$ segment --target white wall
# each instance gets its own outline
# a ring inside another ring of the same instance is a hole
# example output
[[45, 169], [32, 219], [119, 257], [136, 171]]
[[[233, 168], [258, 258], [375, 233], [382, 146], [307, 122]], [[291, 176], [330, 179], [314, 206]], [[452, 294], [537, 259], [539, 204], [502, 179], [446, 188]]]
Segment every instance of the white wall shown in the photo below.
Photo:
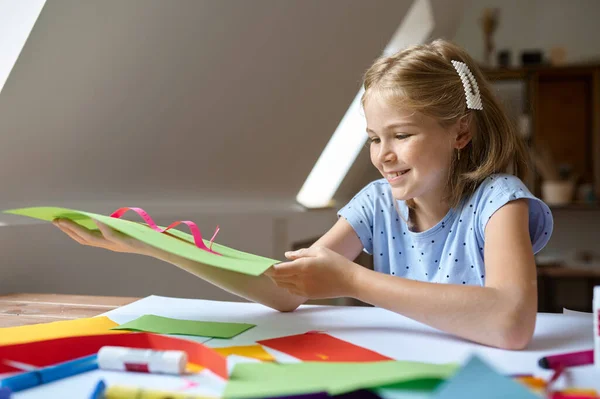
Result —
[[[197, 222], [203, 231], [213, 231], [216, 224], [221, 225], [218, 242], [253, 253], [280, 259], [293, 242], [322, 234], [335, 220], [335, 210], [306, 212], [294, 206], [294, 197], [356, 92], [364, 69], [378, 56], [409, 8], [411, 0], [330, 0], [177, 1], [145, 0], [82, 2], [78, 0], [54, 0], [46, 4], [0, 96], [0, 209], [39, 205], [58, 205], [105, 214], [125, 205], [144, 207], [159, 224], [188, 218]], [[112, 295], [142, 295], [157, 294], [218, 298], [232, 297], [176, 268], [153, 260], [80, 247], [51, 226], [0, 215], [0, 251], [0, 292], [64, 292]]]

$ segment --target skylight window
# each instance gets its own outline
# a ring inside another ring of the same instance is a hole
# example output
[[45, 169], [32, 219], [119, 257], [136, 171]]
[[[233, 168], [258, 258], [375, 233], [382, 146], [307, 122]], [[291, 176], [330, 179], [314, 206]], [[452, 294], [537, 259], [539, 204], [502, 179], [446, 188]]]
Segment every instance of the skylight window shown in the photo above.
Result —
[[[306, 180], [296, 198], [299, 203], [308, 208], [322, 208], [332, 206], [332, 200], [335, 193], [366, 142], [366, 122], [362, 114], [360, 100], [363, 92], [362, 88], [354, 99]], [[399, 27], [384, 50], [385, 55], [392, 54], [411, 45], [424, 43], [429, 37], [435, 25], [430, 0], [415, 0]]]
[[15, 64], [44, 5], [47, 0], [0, 0], [0, 92], [1, 92]]

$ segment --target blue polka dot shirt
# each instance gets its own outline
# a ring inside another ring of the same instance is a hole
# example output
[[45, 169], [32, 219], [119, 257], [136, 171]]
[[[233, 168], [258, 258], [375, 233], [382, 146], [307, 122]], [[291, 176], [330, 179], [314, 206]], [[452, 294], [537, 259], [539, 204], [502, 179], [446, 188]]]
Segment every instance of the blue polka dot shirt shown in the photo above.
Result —
[[344, 217], [351, 225], [362, 242], [365, 252], [373, 255], [374, 269], [379, 272], [420, 281], [458, 284], [483, 285], [485, 280], [484, 253], [484, 233], [487, 222], [496, 211], [511, 200], [525, 198], [529, 200], [529, 230], [534, 253], [539, 252], [547, 243], [553, 230], [553, 220], [550, 210], [546, 204], [531, 194], [521, 180], [514, 176], [506, 174], [495, 174], [483, 181], [474, 193], [457, 207], [452, 209], [434, 226], [424, 232], [412, 232], [405, 223], [408, 218], [408, 207], [404, 201], [397, 201], [398, 211], [396, 209], [389, 184], [385, 179], [376, 180], [365, 187], [344, 207], [338, 213], [338, 217]]

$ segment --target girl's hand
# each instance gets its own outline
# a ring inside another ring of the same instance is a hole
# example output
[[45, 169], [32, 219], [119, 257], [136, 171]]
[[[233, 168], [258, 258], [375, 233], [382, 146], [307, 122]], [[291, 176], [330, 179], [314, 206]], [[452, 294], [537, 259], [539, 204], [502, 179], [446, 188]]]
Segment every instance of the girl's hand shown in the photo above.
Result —
[[325, 247], [312, 247], [307, 249], [302, 249], [292, 252], [286, 252], [285, 256], [292, 261], [277, 264], [265, 272], [274, 282], [279, 287], [284, 288], [293, 294], [312, 299], [331, 298], [349, 296], [354, 296], [355, 276], [361, 266], [348, 260], [343, 256]]
[[95, 231], [89, 230], [67, 219], [55, 219], [52, 223], [74, 240], [83, 245], [107, 249], [116, 252], [139, 254], [152, 256], [153, 252], [158, 250], [134, 238], [125, 235], [109, 227], [98, 221], [94, 220], [100, 231]]

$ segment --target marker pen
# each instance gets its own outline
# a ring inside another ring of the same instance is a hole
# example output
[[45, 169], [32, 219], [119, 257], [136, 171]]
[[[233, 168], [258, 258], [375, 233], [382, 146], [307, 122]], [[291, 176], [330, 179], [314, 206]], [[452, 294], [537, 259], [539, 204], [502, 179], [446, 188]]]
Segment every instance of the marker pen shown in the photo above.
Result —
[[600, 368], [600, 286], [595, 286], [593, 296], [593, 320], [594, 332], [593, 330], [594, 338], [594, 361], [595, 367]]
[[587, 350], [585, 351], [573, 352], [569, 353], [553, 355], [547, 356], [540, 359], [538, 363], [541, 368], [548, 369], [556, 369], [560, 367], [569, 367], [593, 364], [594, 362], [594, 350]]
[[98, 367], [95, 354], [88, 356], [29, 371], [17, 374], [0, 380], [0, 388], [9, 388], [12, 392], [16, 392], [58, 380], [89, 371], [99, 368]]
[[107, 370], [132, 371], [151, 373], [178, 374], [184, 374], [187, 363], [187, 353], [183, 351], [171, 350], [160, 351], [147, 349], [138, 349], [125, 347], [111, 346], [103, 346], [98, 353], [98, 368]]

